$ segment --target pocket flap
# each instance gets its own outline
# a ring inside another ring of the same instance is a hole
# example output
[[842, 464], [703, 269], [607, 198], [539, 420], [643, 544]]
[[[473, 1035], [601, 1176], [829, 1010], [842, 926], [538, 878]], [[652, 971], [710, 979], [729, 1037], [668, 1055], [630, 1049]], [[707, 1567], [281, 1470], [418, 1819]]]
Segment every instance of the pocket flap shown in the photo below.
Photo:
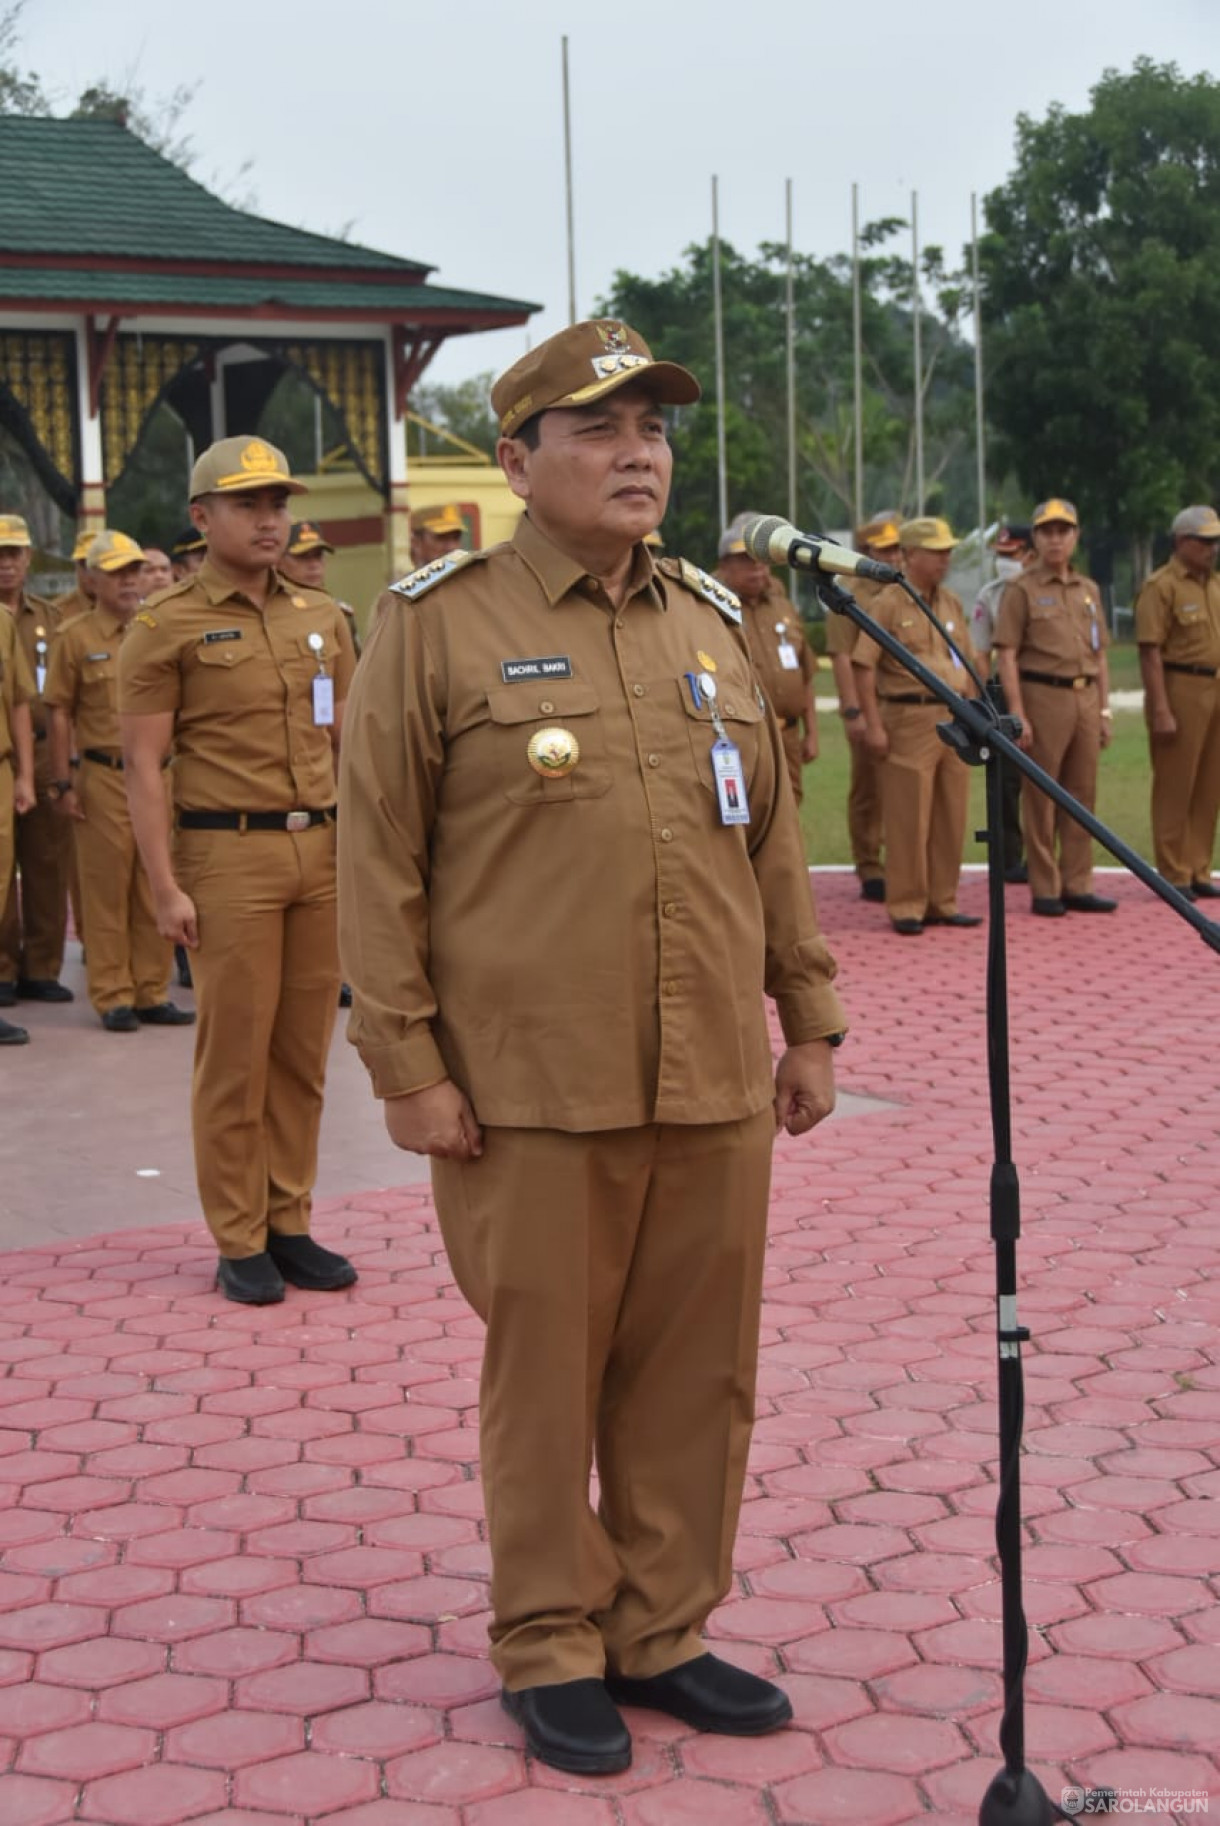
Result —
[[601, 708], [599, 695], [593, 686], [584, 680], [565, 680], [536, 681], [494, 687], [487, 692], [488, 709], [493, 722], [500, 725], [515, 725], [553, 717], [559, 719], [595, 713]]

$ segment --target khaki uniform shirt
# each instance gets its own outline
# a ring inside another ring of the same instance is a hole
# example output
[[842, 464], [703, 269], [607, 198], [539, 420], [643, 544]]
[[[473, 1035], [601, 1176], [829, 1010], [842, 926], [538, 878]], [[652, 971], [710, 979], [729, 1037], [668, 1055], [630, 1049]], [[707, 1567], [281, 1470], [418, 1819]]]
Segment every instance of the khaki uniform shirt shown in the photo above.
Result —
[[124, 646], [120, 679], [120, 709], [124, 714], [174, 713], [174, 798], [178, 810], [241, 811], [322, 810], [334, 805], [336, 792], [331, 730], [314, 722], [313, 680], [322, 669], [332, 680], [336, 706], [345, 700], [356, 664], [345, 616], [328, 595], [276, 578], [261, 610], [208, 559], [194, 575], [151, 597], [136, 616]]
[[[353, 689], [345, 732], [339, 824], [341, 951], [355, 1001], [350, 1033], [382, 1097], [412, 1092], [450, 1075], [484, 1124], [586, 1131], [659, 1123], [705, 1124], [739, 1119], [767, 1107], [774, 1085], [762, 993], [772, 994], [790, 1044], [843, 1030], [832, 960], [819, 933], [778, 731], [762, 699], [741, 634], [669, 558], [658, 568], [638, 545], [626, 601], [616, 611], [598, 583], [523, 517], [511, 542], [465, 561], [414, 600], [387, 591]], [[741, 754], [750, 812], [748, 827], [721, 824], [712, 768], [714, 730], [707, 705], [695, 706], [684, 673], [713, 672], [723, 724]], [[530, 737], [554, 725], [578, 739], [579, 763], [563, 777], [541, 778], [528, 761]]]
[[1214, 572], [1204, 581], [1197, 580], [1176, 556], [1147, 579], [1137, 599], [1135, 621], [1137, 643], [1160, 647], [1163, 659], [1178, 665], [1195, 665], [1220, 668], [1220, 580]]
[[96, 749], [117, 756], [121, 750], [118, 716], [119, 652], [131, 626], [110, 611], [93, 608], [69, 621], [53, 643], [43, 701], [47, 706], [62, 708], [72, 715], [77, 750]]
[[[877, 624], [892, 634], [934, 674], [958, 691], [972, 696], [974, 688], [960, 660], [900, 585], [884, 585], [868, 610]], [[877, 696], [880, 701], [925, 690], [900, 662], [884, 651], [872, 637], [862, 634], [853, 653], [853, 664], [875, 670]], [[978, 661], [959, 597], [941, 585], [925, 599], [965, 655], [977, 666]]]
[[1061, 678], [1096, 678], [1100, 671], [1100, 653], [1109, 643], [1098, 585], [1091, 579], [1072, 571], [1066, 582], [1057, 579], [1045, 564], [1039, 562], [1009, 584], [1002, 597], [994, 635], [994, 646], [1016, 649], [1019, 670], [1039, 672]]
[[[853, 658], [861, 632], [847, 616], [828, 610], [826, 621], [826, 650], [828, 655], [843, 655]], [[872, 615], [872, 606], [879, 594], [889, 586], [869, 578], [849, 578], [842, 580], [861, 608]]]
[[5, 609], [0, 609], [0, 761], [6, 760], [15, 754], [12, 732], [11, 712], [16, 705], [32, 704], [36, 694], [35, 682], [18, 636], [13, 616]]
[[[805, 636], [798, 611], [778, 584], [773, 579], [766, 594], [757, 605], [743, 605], [743, 624], [750, 656], [766, 696], [777, 717], [786, 724], [800, 719], [806, 711], [809, 687], [817, 668], [817, 659]], [[790, 653], [795, 662], [784, 663]]]

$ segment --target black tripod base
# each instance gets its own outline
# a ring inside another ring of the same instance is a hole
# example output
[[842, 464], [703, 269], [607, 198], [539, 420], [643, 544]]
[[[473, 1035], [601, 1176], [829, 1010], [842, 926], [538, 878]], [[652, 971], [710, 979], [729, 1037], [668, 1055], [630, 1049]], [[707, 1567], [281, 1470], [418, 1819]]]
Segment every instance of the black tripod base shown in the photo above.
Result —
[[995, 1776], [985, 1794], [979, 1810], [979, 1826], [1052, 1826], [1063, 1817], [1061, 1811], [1053, 1805], [1037, 1778], [1026, 1768], [1014, 1773], [1005, 1768]]

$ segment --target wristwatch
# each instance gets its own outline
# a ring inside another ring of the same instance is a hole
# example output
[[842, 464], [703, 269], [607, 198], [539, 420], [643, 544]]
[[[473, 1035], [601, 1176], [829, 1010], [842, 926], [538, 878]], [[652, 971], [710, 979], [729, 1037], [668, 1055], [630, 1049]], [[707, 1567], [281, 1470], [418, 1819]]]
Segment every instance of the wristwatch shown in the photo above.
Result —
[[841, 711], [841, 715], [844, 720], [856, 720], [862, 715], [862, 711], [859, 705], [845, 707]]
[[50, 782], [47, 789], [48, 795], [52, 800], [57, 800], [68, 793], [74, 790], [74, 780], [69, 779], [58, 779]]
[[838, 1048], [844, 1043], [847, 1036], [845, 1031], [823, 1036], [827, 1044], [833, 1048]]

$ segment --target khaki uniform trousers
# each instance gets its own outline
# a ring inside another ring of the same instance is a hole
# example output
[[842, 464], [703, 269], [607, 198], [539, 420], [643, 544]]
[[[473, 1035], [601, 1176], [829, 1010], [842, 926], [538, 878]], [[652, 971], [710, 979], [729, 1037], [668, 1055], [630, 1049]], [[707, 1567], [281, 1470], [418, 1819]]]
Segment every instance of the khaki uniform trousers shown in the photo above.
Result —
[[880, 767], [859, 742], [849, 745], [851, 769], [847, 813], [849, 839], [857, 876], [862, 881], [882, 879], [885, 873], [882, 857], [883, 824]]
[[14, 779], [12, 759], [5, 755], [0, 761], [0, 894], [4, 893], [11, 882], [14, 863]]
[[1152, 829], [1157, 867], [1165, 879], [1179, 886], [1210, 880], [1220, 798], [1220, 680], [1169, 672], [1164, 677], [1169, 703], [1179, 729], [1171, 742], [1150, 742], [1152, 773]]
[[[653, 1125], [594, 1133], [493, 1128], [484, 1131], [484, 1155], [476, 1162], [433, 1161], [433, 1187], [445, 1246], [458, 1284], [487, 1327], [480, 1405], [481, 1468], [492, 1558], [492, 1660], [509, 1690], [617, 1672], [647, 1678], [703, 1653], [700, 1630], [728, 1589], [753, 1416], [761, 1289], [774, 1124], [771, 1107], [742, 1121], [704, 1126]], [[596, 1511], [590, 1506], [590, 1470], [595, 1461], [601, 1489]]]
[[139, 858], [130, 818], [122, 772], [81, 759], [77, 789], [85, 821], [72, 823], [80, 883], [88, 992], [94, 1008], [100, 1015], [120, 1006], [149, 1007], [166, 1002], [173, 949], [157, 932], [155, 910], [148, 880]]
[[929, 913], [947, 916], [955, 912], [969, 802], [969, 769], [936, 735], [937, 724], [947, 719], [940, 704], [901, 705], [882, 702], [881, 711], [890, 749], [880, 769], [886, 850], [886, 907], [891, 919], [922, 919]]
[[786, 761], [788, 774], [796, 804], [800, 806], [803, 796], [802, 728], [799, 723], [792, 727], [781, 726], [781, 739]]
[[197, 1181], [204, 1215], [222, 1257], [238, 1258], [265, 1251], [269, 1230], [283, 1235], [308, 1234], [325, 1076], [341, 983], [337, 939], [334, 823], [302, 831], [176, 831], [175, 859], [178, 884], [195, 901], [200, 945], [190, 955], [198, 1015], [192, 1097], [192, 1118]]
[[20, 872], [20, 894], [13, 874], [0, 926], [0, 980], [24, 979], [57, 980], [63, 968], [72, 844], [71, 826], [46, 796], [44, 782], [38, 780], [38, 804], [18, 821], [16, 829], [16, 865]]
[[[1034, 731], [1030, 757], [1088, 809], [1094, 810], [1101, 729], [1099, 690], [1093, 682], [1079, 690], [1063, 689], [1026, 680], [1022, 682], [1023, 702]], [[1022, 820], [1032, 898], [1059, 898], [1061, 894], [1084, 895], [1093, 891], [1093, 839], [1065, 812], [1059, 809], [1041, 790], [1022, 777]]]

